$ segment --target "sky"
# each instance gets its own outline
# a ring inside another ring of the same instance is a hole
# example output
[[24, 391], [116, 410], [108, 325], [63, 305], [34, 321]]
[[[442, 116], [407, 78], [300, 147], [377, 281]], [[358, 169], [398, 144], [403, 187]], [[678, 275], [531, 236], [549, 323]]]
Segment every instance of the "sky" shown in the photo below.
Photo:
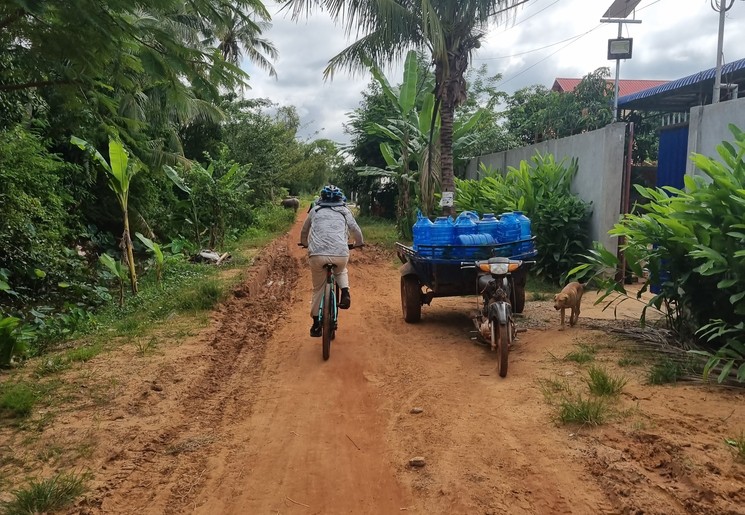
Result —
[[[510, 95], [523, 87], [539, 84], [549, 88], [557, 77], [579, 78], [603, 66], [610, 67], [610, 77], [615, 78], [615, 61], [607, 61], [607, 40], [618, 36], [618, 23], [599, 23], [612, 0], [531, 0], [515, 9], [510, 20], [505, 20], [490, 29], [480, 48], [473, 55], [472, 66], [487, 65], [489, 75], [502, 74], [502, 82], [496, 86]], [[274, 63], [278, 76], [276, 80], [244, 59], [242, 66], [250, 75], [250, 88], [244, 96], [268, 98], [281, 105], [295, 105], [301, 120], [300, 139], [326, 138], [342, 143], [350, 141], [343, 128], [349, 113], [359, 106], [370, 79], [369, 74], [361, 72], [351, 76], [347, 71], [338, 72], [331, 81], [324, 81], [323, 72], [328, 60], [353, 41], [323, 13], [314, 13], [309, 18], [296, 21], [269, 0], [265, 3], [272, 14], [272, 27], [264, 34], [278, 49], [279, 57]], [[642, 24], [624, 24], [622, 36], [633, 38], [633, 57], [621, 62], [620, 79], [639, 79], [673, 80], [716, 66], [719, 15], [711, 8], [711, 0], [642, 0], [633, 16]], [[724, 30], [724, 63], [745, 58], [745, 49], [738, 41], [745, 32], [745, 0], [734, 0], [734, 6], [727, 12]], [[389, 82], [394, 85], [403, 81], [399, 62], [384, 70]]]

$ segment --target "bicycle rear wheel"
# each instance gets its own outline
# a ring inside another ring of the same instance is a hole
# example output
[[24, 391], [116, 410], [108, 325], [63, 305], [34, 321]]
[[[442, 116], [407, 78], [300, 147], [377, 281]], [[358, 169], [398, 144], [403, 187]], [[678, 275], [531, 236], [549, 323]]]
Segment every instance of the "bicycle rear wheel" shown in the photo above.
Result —
[[330, 355], [330, 348], [331, 342], [334, 337], [335, 328], [334, 313], [334, 298], [333, 300], [334, 291], [331, 285], [327, 283], [324, 293], [322, 319], [322, 352], [324, 360], [328, 360]]

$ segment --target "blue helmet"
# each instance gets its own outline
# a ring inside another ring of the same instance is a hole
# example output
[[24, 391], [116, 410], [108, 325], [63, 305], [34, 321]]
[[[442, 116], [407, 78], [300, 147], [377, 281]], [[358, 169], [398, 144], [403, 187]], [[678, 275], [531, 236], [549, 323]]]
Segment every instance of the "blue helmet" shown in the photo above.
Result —
[[333, 203], [340, 202], [344, 202], [346, 199], [341, 189], [333, 185], [327, 185], [321, 190], [320, 197], [320, 201]]

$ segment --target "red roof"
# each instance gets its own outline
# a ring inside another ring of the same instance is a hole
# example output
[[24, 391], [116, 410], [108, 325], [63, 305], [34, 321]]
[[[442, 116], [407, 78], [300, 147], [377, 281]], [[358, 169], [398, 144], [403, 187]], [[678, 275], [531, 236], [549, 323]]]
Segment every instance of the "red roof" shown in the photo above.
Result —
[[[664, 80], [646, 80], [624, 79], [619, 79], [619, 97], [631, 94], [668, 83], [670, 81]], [[581, 79], [571, 78], [557, 78], [552, 86], [551, 90], [561, 92], [571, 92], [581, 81]], [[610, 85], [614, 85], [614, 80], [608, 79], [607, 81]]]

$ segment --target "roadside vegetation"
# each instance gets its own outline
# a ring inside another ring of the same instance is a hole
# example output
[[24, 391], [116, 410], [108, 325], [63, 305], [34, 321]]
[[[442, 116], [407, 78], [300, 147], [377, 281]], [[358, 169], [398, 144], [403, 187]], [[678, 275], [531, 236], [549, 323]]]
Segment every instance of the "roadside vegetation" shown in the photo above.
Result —
[[[627, 269], [638, 277], [646, 277], [636, 297], [627, 291], [625, 285], [608, 276], [607, 270], [617, 270], [622, 266], [616, 256], [599, 245], [584, 258], [585, 263], [574, 268], [569, 275], [596, 281], [605, 291], [598, 301], [610, 304], [639, 301], [644, 304], [640, 322], [645, 326], [650, 309], [661, 314], [664, 328], [671, 336], [666, 343], [683, 351], [689, 351], [689, 357], [659, 362], [650, 381], [655, 382], [671, 382], [699, 358], [704, 357], [703, 375], [706, 380], [712, 375], [717, 382], [745, 382], [745, 250], [745, 193], [745, 133], [731, 124], [732, 140], [722, 142], [717, 149], [721, 160], [701, 155], [692, 156], [693, 163], [706, 177], [686, 177], [684, 190], [667, 187], [659, 189], [636, 186], [637, 192], [649, 202], [639, 207], [639, 213], [628, 214], [610, 233], [622, 239]], [[648, 301], [640, 300], [642, 294], [649, 291], [653, 294]]]

